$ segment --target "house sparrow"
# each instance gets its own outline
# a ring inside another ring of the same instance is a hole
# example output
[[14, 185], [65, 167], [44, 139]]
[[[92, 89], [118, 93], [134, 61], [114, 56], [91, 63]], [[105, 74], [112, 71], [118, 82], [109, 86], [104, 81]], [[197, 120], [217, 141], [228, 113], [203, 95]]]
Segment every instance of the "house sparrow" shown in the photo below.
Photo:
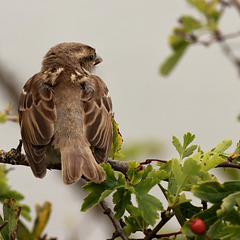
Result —
[[46, 173], [47, 162], [59, 163], [61, 160], [63, 181], [67, 184], [71, 184], [79, 180], [82, 175], [94, 182], [99, 183], [105, 180], [105, 175], [98, 163], [106, 162], [110, 151], [113, 133], [112, 126], [112, 104], [108, 89], [103, 80], [92, 74], [95, 66], [103, 60], [96, 53], [92, 47], [78, 43], [61, 43], [51, 48], [44, 57], [41, 71], [28, 80], [23, 88], [19, 104], [19, 114], [21, 133], [23, 144], [29, 164], [35, 176], [42, 179]]

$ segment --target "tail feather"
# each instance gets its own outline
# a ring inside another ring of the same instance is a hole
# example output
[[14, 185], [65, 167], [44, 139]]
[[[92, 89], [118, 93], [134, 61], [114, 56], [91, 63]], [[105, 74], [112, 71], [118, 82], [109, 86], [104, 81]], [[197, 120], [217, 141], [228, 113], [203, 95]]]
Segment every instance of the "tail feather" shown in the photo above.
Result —
[[83, 175], [90, 180], [94, 182], [99, 183], [105, 180], [105, 176], [103, 171], [94, 158], [92, 153], [89, 147], [87, 146], [65, 146], [61, 151], [62, 171], [63, 179], [64, 183], [69, 184], [70, 184], [74, 183], [80, 179], [82, 175]]

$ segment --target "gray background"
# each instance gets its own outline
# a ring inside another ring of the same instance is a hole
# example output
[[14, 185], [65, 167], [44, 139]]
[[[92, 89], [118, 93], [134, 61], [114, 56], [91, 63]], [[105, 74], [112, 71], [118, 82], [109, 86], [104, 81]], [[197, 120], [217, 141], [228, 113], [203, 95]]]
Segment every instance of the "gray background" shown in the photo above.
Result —
[[[201, 144], [203, 150], [208, 150], [225, 138], [232, 138], [235, 144], [239, 139], [240, 126], [236, 118], [240, 108], [239, 93], [240, 87], [239, 76], [235, 68], [223, 54], [216, 43], [208, 49], [201, 46], [191, 47], [173, 73], [167, 79], [158, 74], [159, 65], [171, 52], [167, 44], [167, 39], [178, 18], [182, 14], [193, 14], [200, 17], [184, 0], [163, 1], [159, 0], [144, 1], [134, 0], [129, 1], [97, 0], [74, 0], [68, 1], [60, 0], [56, 1], [51, 0], [35, 1], [29, 0], [15, 1], [11, 0], [7, 1], [0, 0], [0, 62], [18, 81], [19, 95], [23, 85], [27, 79], [40, 70], [42, 58], [51, 46], [61, 42], [70, 41], [80, 42], [93, 46], [104, 60], [97, 68], [96, 74], [103, 78], [111, 92], [116, 119], [119, 125], [126, 144], [134, 140], [155, 139], [164, 143], [164, 149], [161, 154], [155, 157], [167, 159], [177, 156], [171, 144], [172, 134], [182, 138], [183, 134], [189, 131], [196, 134], [196, 143]], [[96, 216], [96, 210], [92, 210], [86, 213], [79, 212], [85, 194], [75, 186], [65, 186], [62, 182], [56, 171], [48, 172], [46, 177], [42, 180], [34, 178], [29, 168], [23, 167], [16, 167], [14, 171], [9, 172], [10, 184], [26, 196], [25, 203], [33, 207], [37, 203], [41, 204], [46, 200], [53, 202], [53, 212], [46, 230], [49, 236], [55, 236], [59, 239], [81, 239], [105, 239], [110, 236], [113, 231], [111, 224], [99, 211]], [[17, 145], [20, 137], [18, 124], [8, 123], [0, 126], [0, 148], [7, 150]], [[236, 31], [240, 28], [239, 16], [232, 8], [226, 14], [220, 28], [227, 33]], [[0, 87], [0, 109], [4, 109], [11, 99]], [[235, 42], [235, 49], [239, 51], [239, 42]]]

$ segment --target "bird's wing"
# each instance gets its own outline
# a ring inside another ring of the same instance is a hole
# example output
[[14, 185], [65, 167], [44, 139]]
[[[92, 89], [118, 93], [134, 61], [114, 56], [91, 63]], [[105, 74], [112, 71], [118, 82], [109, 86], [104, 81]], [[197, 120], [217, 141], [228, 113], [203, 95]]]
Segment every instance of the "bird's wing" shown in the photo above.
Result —
[[86, 137], [92, 148], [95, 159], [100, 163], [106, 161], [109, 155], [111, 147], [112, 141], [113, 132], [112, 127], [112, 103], [108, 89], [102, 79], [96, 76], [90, 76], [86, 79], [82, 78], [82, 90], [81, 99], [83, 102], [83, 112], [82, 116], [83, 120], [83, 127], [84, 133]]
[[53, 80], [52, 76], [45, 73], [38, 73], [28, 80], [24, 87], [20, 98], [19, 107], [19, 118], [23, 143], [27, 158], [34, 174], [37, 177], [43, 177], [46, 173], [45, 152], [47, 144], [49, 144], [53, 136], [54, 132], [54, 123], [57, 117], [56, 110], [53, 99], [53, 88], [51, 84]]

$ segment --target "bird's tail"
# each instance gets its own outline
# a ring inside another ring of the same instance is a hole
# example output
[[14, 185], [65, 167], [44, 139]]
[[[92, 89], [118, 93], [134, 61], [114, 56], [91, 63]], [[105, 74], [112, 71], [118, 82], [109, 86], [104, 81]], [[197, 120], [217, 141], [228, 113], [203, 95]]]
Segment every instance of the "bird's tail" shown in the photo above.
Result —
[[60, 151], [61, 151], [62, 171], [63, 180], [65, 184], [70, 184], [74, 183], [80, 179], [82, 175], [83, 175], [90, 180], [96, 183], [99, 183], [105, 180], [105, 176], [103, 171], [102, 169], [97, 163], [88, 145], [84, 144], [75, 146], [67, 145], [63, 147]]

